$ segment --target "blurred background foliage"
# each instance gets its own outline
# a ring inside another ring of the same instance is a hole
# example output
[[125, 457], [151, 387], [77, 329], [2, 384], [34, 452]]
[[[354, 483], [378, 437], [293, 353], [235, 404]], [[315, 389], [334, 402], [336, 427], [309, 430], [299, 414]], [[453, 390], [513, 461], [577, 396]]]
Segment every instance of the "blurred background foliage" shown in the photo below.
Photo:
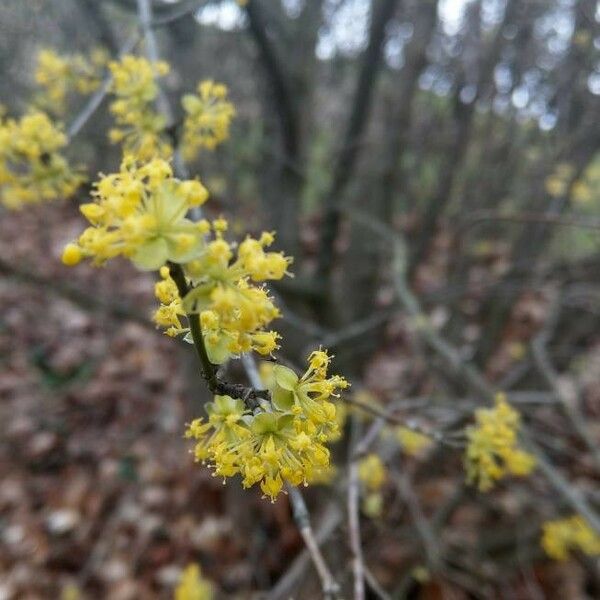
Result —
[[[336, 354], [335, 370], [345, 374], [366, 403], [385, 408], [403, 399], [399, 414], [436, 431], [481, 402], [457, 369], [449, 368], [418, 336], [420, 324], [397, 296], [391, 231], [406, 241], [405, 279], [436, 333], [451, 344], [457, 360], [475, 365], [494, 386], [521, 398], [524, 420], [536, 426], [539, 443], [596, 508], [600, 502], [592, 450], [571, 431], [559, 407], [567, 405], [580, 414], [597, 448], [600, 428], [600, 8], [595, 0], [358, 0], [154, 0], [153, 8], [160, 55], [173, 66], [161, 84], [174, 106], [204, 78], [225, 82], [237, 111], [229, 142], [189, 164], [211, 192], [209, 216], [227, 215], [237, 236], [267, 228], [277, 230], [277, 247], [294, 256], [294, 277], [274, 286], [285, 317], [278, 326], [288, 342], [280, 358], [294, 365], [321, 342]], [[89, 184], [71, 201], [0, 215], [1, 246], [2, 451], [0, 585], [1, 598], [55, 598], [66, 588], [79, 597], [136, 598], [168, 597], [182, 567], [196, 560], [229, 598], [274, 589], [270, 597], [317, 597], [314, 579], [302, 580], [301, 545], [284, 498], [273, 507], [229, 484], [226, 490], [187, 460], [180, 434], [206, 394], [185, 358], [144, 326], [152, 307], [152, 281], [126, 267], [69, 274], [57, 263], [61, 245], [79, 228], [76, 203], [87, 201]], [[402, 508], [409, 500], [388, 481], [383, 510], [364, 527], [365, 561], [391, 597], [593, 598], [600, 594], [597, 564], [586, 557], [562, 566], [548, 565], [539, 547], [540, 522], [564, 511], [564, 502], [540, 482], [507, 486], [483, 499], [464, 487], [459, 453], [387, 460], [390, 469], [409, 473], [426, 514], [438, 523], [436, 533], [447, 569], [432, 561]], [[48, 47], [61, 54], [88, 53], [101, 47], [114, 57], [138, 25], [135, 0], [6, 0], [0, 4], [0, 101], [10, 117], [24, 113], [37, 93], [33, 74], [38, 51]], [[84, 165], [90, 181], [119, 164], [119, 149], [106, 138], [112, 121], [104, 104], [67, 149], [71, 163]], [[343, 558], [335, 552], [344, 537], [332, 512], [337, 487], [315, 489], [313, 518], [327, 531], [326, 555], [343, 572]], [[74, 93], [61, 119], [68, 127], [87, 100]], [[337, 450], [343, 470], [346, 441]]]

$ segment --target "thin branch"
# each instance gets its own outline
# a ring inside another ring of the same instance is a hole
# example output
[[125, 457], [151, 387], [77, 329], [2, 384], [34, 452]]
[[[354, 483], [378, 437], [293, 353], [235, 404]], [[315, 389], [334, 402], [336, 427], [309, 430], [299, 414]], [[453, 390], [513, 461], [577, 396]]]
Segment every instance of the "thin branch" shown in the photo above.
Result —
[[149, 319], [142, 315], [139, 310], [127, 305], [116, 303], [82, 291], [73, 286], [58, 281], [56, 277], [47, 277], [30, 270], [18, 267], [0, 258], [0, 273], [12, 278], [21, 283], [35, 286], [64, 298], [83, 309], [98, 311], [116, 319], [126, 320], [134, 322], [152, 330], [157, 331]]
[[359, 456], [354, 450], [354, 445], [351, 441], [358, 436], [359, 428], [359, 422], [355, 415], [351, 422], [352, 432], [350, 447], [350, 457], [348, 467], [347, 502], [349, 544], [351, 552], [351, 561], [354, 581], [353, 594], [354, 600], [364, 600], [365, 596], [365, 585], [364, 562], [361, 540], [359, 506], [360, 493], [359, 476], [358, 470], [359, 466]]
[[346, 327], [330, 333], [321, 338], [320, 342], [325, 347], [332, 348], [355, 338], [360, 337], [387, 322], [393, 315], [397, 313], [397, 309], [391, 309], [382, 311], [380, 310], [365, 318], [357, 321], [354, 321]]
[[332, 575], [324, 559], [314, 535], [310, 522], [310, 516], [303, 497], [299, 490], [295, 486], [288, 485], [287, 488], [291, 504], [292, 504], [293, 515], [310, 556], [319, 576], [324, 597], [327, 600], [332, 600], [339, 597], [340, 587]]
[[600, 221], [596, 219], [590, 219], [589, 216], [564, 215], [526, 211], [509, 213], [491, 210], [482, 210], [473, 212], [465, 218], [464, 223], [459, 230], [458, 238], [460, 239], [460, 233], [485, 221], [502, 221], [520, 223], [539, 223], [559, 226], [585, 228], [589, 229], [600, 230]]
[[397, 408], [395, 407], [387, 411], [381, 408], [366, 403], [351, 397], [343, 396], [343, 401], [383, 420], [390, 423], [403, 426], [411, 430], [424, 435], [432, 439], [437, 442], [453, 447], [462, 447], [462, 445], [458, 442], [447, 439], [440, 431], [433, 431], [404, 418], [398, 417], [393, 414]]
[[405, 502], [408, 508], [416, 529], [422, 540], [428, 564], [434, 571], [439, 569], [441, 565], [440, 542], [437, 538], [433, 528], [431, 524], [424, 514], [418, 498], [408, 477], [405, 473], [401, 473], [394, 477], [394, 479], [398, 490]]
[[[406, 252], [403, 239], [394, 230], [362, 213], [347, 211], [351, 217], [378, 232], [391, 242], [393, 253], [394, 284], [400, 302], [409, 315], [414, 318], [417, 325], [417, 331], [429, 348], [439, 355], [459, 378], [476, 393], [480, 394], [487, 403], [493, 401], [497, 391], [488, 383], [483, 375], [474, 365], [463, 360], [458, 350], [441, 337], [430, 324], [417, 299], [408, 288], [405, 277]], [[536, 456], [537, 464], [547, 480], [574, 510], [582, 515], [596, 531], [600, 532], [600, 517], [587, 501], [573, 485], [569, 483], [546, 457], [542, 450], [534, 441], [527, 427], [522, 424], [521, 437], [526, 447]]]
[[[332, 575], [320, 551], [318, 542], [315, 538], [310, 521], [310, 517], [309, 512], [301, 492], [294, 486], [287, 484], [287, 488], [292, 508], [294, 518], [312, 561], [319, 575], [321, 581], [323, 593], [326, 598], [334, 599], [339, 591], [339, 587]], [[253, 356], [245, 353], [242, 357], [242, 362], [251, 384], [257, 390], [262, 390], [264, 386], [258, 370]]]
[[564, 478], [562, 475], [546, 457], [542, 450], [531, 438], [526, 429], [522, 427], [522, 432], [521, 436], [524, 444], [527, 448], [536, 458], [536, 466], [543, 472], [547, 479], [569, 505], [584, 518], [595, 531], [600, 533], [600, 519], [597, 514], [591, 507], [580, 491]]
[[[155, 33], [152, 27], [152, 8], [150, 0], [137, 0], [138, 12], [138, 16], [144, 37], [148, 59], [154, 64], [159, 61], [158, 45], [156, 39]], [[172, 109], [163, 89], [158, 85], [157, 107], [160, 113], [164, 115], [168, 126], [174, 122], [174, 117]]]
[[[186, 315], [193, 341], [201, 366], [202, 374], [210, 390], [214, 393], [218, 384], [216, 366], [211, 363], [206, 349], [200, 324], [199, 314], [188, 314]], [[180, 265], [173, 263], [168, 264], [170, 275], [177, 287], [180, 298], [183, 301], [189, 292], [190, 288], [187, 283], [183, 269]]]
[[[67, 135], [70, 140], [77, 136], [102, 103], [109, 92], [112, 84], [112, 76], [110, 75], [105, 78], [100, 86], [73, 120], [67, 131]], [[119, 53], [119, 58], [132, 51], [140, 39], [141, 35], [140, 31], [136, 30], [129, 37], [124, 44]]]
[[[198, 314], [191, 313], [186, 315], [194, 345], [200, 365], [202, 375], [205, 380], [210, 391], [217, 395], [227, 395], [233, 398], [241, 399], [251, 408], [256, 408], [259, 399], [270, 400], [270, 393], [266, 390], [235, 383], [229, 383], [221, 380], [217, 375], [217, 367], [210, 361], [205, 345]], [[173, 263], [168, 263], [170, 274], [177, 287], [181, 300], [191, 291], [181, 265]]]
[[387, 593], [379, 583], [370, 569], [364, 564], [364, 571], [365, 579], [372, 592], [381, 600], [391, 600], [391, 596]]
[[206, 0], [193, 0], [186, 2], [180, 2], [173, 10], [171, 14], [161, 17], [156, 17], [151, 20], [150, 25], [153, 28], [158, 28], [172, 24], [181, 19], [199, 10], [202, 4], [204, 4]]
[[377, 439], [386, 422], [386, 418], [379, 416], [371, 425], [364, 436], [359, 441], [355, 446], [352, 456], [353, 459], [359, 459], [366, 455], [372, 445]]
[[600, 468], [600, 449], [590, 433], [584, 418], [579, 411], [579, 403], [576, 396], [574, 406], [569, 395], [559, 381], [559, 376], [551, 362], [547, 350], [547, 346], [550, 340], [551, 334], [559, 319], [559, 308], [560, 302], [556, 301], [552, 309], [550, 319], [533, 341], [531, 346], [534, 359], [539, 372], [559, 400], [560, 406], [564, 415], [569, 421], [576, 432], [588, 447], [597, 468]]
[[282, 134], [284, 152], [286, 159], [295, 163], [299, 152], [299, 133], [298, 128], [299, 122], [298, 113], [290, 83], [284, 67], [273, 42], [268, 36], [262, 8], [258, 0], [249, 0], [246, 5], [246, 11], [250, 31], [260, 52], [265, 69], [275, 95], [275, 105], [280, 122]]
[[[306, 547], [294, 560], [285, 574], [280, 578], [275, 586], [267, 595], [267, 600], [287, 600], [292, 597], [311, 561], [311, 555]], [[337, 503], [331, 502], [316, 527], [315, 540], [317, 546], [321, 546], [335, 531], [342, 521], [342, 513]]]

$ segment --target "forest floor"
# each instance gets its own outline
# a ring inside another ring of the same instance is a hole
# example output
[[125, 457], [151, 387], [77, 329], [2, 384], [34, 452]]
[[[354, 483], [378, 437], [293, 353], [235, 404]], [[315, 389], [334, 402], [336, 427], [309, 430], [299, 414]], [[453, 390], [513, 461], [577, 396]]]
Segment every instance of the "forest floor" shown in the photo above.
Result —
[[[269, 590], [286, 572], [303, 547], [285, 496], [272, 505], [256, 489], [242, 492], [237, 480], [225, 485], [193, 461], [182, 432], [208, 398], [197, 376], [191, 351], [155, 330], [149, 318], [154, 306], [152, 275], [137, 272], [122, 260], [100, 269], [84, 265], [69, 269], [59, 262], [63, 245], [78, 234], [83, 222], [71, 203], [0, 215], [0, 258], [5, 265], [0, 282], [0, 599], [107, 598], [114, 600], [169, 598], [184, 566], [197, 561], [207, 577], [216, 582], [224, 597], [251, 597], [255, 590]], [[414, 533], [406, 532], [406, 512], [391, 495], [385, 520], [364, 528], [365, 554], [381, 584], [394, 586], [399, 571], [410, 567]], [[576, 564], [549, 565], [539, 553], [526, 559], [508, 588], [510, 598], [585, 598], [583, 570]], [[447, 543], [456, 547], [472, 542], [473, 532], [490, 520], [473, 504], [466, 503], [454, 516]], [[418, 490], [428, 512], [455, 491], [458, 480], [439, 466]], [[390, 352], [379, 352], [366, 381], [402, 378], [412, 366]], [[421, 586], [420, 598], [468, 598], [459, 582], [433, 580]], [[317, 524], [334, 493], [317, 488], [306, 493]], [[316, 576], [309, 566], [294, 597], [316, 598]], [[346, 535], [342, 526], [331, 538], [338, 550], [328, 550], [330, 560], [341, 563]], [[516, 506], [512, 491], [504, 493], [496, 502], [510, 513]], [[460, 470], [460, 461], [450, 458], [451, 470]], [[395, 529], [404, 526], [404, 535], [396, 535]]]

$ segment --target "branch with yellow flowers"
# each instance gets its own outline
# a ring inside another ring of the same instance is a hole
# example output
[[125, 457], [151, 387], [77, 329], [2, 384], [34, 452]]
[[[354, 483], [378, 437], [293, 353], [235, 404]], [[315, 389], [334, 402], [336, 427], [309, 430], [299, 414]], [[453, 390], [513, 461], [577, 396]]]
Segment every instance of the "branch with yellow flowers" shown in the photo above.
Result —
[[[251, 387], [241, 384], [224, 382], [218, 377], [217, 366], [210, 361], [204, 340], [198, 315], [187, 314], [187, 318], [191, 335], [201, 367], [203, 377], [206, 381], [210, 391], [217, 395], [225, 395], [243, 400], [250, 408], [254, 408], [259, 399], [270, 400], [270, 394], [268, 390]], [[182, 267], [175, 263], [168, 263], [170, 275], [177, 287], [180, 296], [183, 300], [191, 290], [186, 280]]]

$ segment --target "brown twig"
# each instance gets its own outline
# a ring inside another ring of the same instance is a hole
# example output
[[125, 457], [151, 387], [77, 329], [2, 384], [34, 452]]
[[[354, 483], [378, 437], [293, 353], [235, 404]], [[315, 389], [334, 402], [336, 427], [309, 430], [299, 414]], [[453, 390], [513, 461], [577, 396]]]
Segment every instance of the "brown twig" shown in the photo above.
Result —
[[[463, 233], [468, 229], [481, 223], [487, 221], [502, 221], [518, 223], [537, 223], [560, 226], [584, 228], [598, 230], [600, 229], [600, 221], [583, 216], [542, 213], [527, 211], [508, 213], [491, 210], [476, 211], [467, 216], [459, 230], [459, 233]], [[460, 235], [456, 236], [460, 239]]]
[[27, 269], [18, 267], [0, 258], [0, 273], [12, 278], [21, 283], [38, 287], [64, 298], [83, 309], [97, 311], [114, 318], [131, 321], [150, 329], [157, 331], [149, 319], [131, 306], [103, 299], [95, 295], [89, 294], [68, 284], [58, 281], [56, 277], [47, 277]]
[[[378, 232], [391, 242], [393, 256], [394, 284], [400, 303], [417, 324], [417, 331], [428, 347], [442, 358], [454, 375], [462, 380], [471, 390], [480, 395], [486, 403], [492, 402], [497, 392], [474, 365], [465, 361], [461, 357], [460, 352], [438, 334], [431, 325], [423, 312], [417, 299], [409, 289], [405, 278], [406, 264], [406, 252], [404, 242], [394, 230], [364, 214], [356, 211], [347, 211], [351, 217]], [[523, 443], [536, 458], [537, 465], [552, 486], [576, 512], [580, 513], [596, 531], [600, 532], [600, 518], [577, 488], [568, 482], [547, 458], [542, 450], [535, 442], [526, 425], [521, 426], [521, 436]]]
[[351, 397], [343, 396], [343, 401], [383, 420], [383, 421], [403, 426], [411, 430], [424, 435], [439, 443], [454, 447], [460, 447], [463, 445], [458, 442], [450, 440], [439, 431], [431, 430], [408, 420], [398, 417], [392, 413], [398, 408], [394, 407], [389, 412], [376, 406], [371, 405]]
[[368, 44], [365, 50], [363, 61], [356, 85], [351, 112], [348, 121], [342, 148], [337, 158], [331, 185], [325, 198], [323, 223], [321, 229], [319, 259], [317, 269], [317, 278], [322, 281], [329, 279], [334, 262], [334, 244], [337, 237], [340, 224], [341, 214], [337, 207], [355, 166], [362, 137], [370, 115], [376, 83], [382, 64], [382, 53], [387, 23], [391, 19], [398, 4], [397, 0], [386, 0], [377, 4], [378, 10], [373, 13]]
[[[305, 550], [296, 557], [285, 574], [279, 579], [277, 583], [267, 596], [267, 600], [287, 600], [292, 596], [310, 563], [312, 557], [307, 547]], [[337, 503], [332, 502], [325, 511], [315, 530], [315, 544], [319, 547], [333, 534], [340, 524], [342, 520], [342, 511]]]
[[[78, 135], [78, 134], [100, 106], [110, 90], [112, 83], [112, 76], [108, 75], [104, 80], [100, 86], [73, 120], [67, 131], [67, 137], [71, 140]], [[119, 58], [132, 50], [136, 46], [140, 39], [141, 34], [139, 30], [135, 30], [129, 37], [124, 44], [119, 53]]]
[[429, 566], [434, 570], [439, 570], [441, 563], [440, 542], [437, 538], [433, 528], [431, 524], [424, 514], [416, 493], [406, 473], [401, 473], [394, 477], [397, 489], [404, 500], [406, 504], [417, 531], [421, 538]]
[[547, 348], [551, 335], [559, 320], [559, 298], [557, 298], [551, 310], [550, 319], [534, 339], [531, 345], [533, 358], [539, 372], [559, 400], [559, 404], [565, 417], [569, 420], [574, 430], [586, 444], [597, 467], [600, 468], [600, 450], [592, 436], [583, 417], [580, 413], [576, 394], [574, 394], [574, 404], [559, 379], [559, 375], [552, 364], [548, 355]]
[[[241, 399], [251, 408], [256, 408], [259, 399], [270, 400], [270, 393], [266, 390], [235, 383], [229, 383], [221, 380], [217, 374], [217, 367], [210, 360], [206, 349], [198, 315], [193, 313], [186, 315], [195, 349], [200, 363], [202, 376], [205, 380], [210, 391], [217, 395], [227, 395], [233, 398]], [[181, 300], [191, 291], [181, 265], [174, 263], [168, 263], [170, 275], [177, 287]]]
[[312, 529], [310, 522], [310, 516], [302, 495], [296, 487], [288, 485], [287, 488], [293, 512], [293, 515], [310, 556], [319, 576], [324, 597], [327, 600], [333, 600], [339, 597], [340, 587], [332, 575], [324, 559]]
[[375, 596], [376, 596], [381, 600], [391, 600], [391, 596], [387, 593], [379, 583], [370, 569], [364, 564], [364, 571], [365, 579], [369, 587]]
[[352, 433], [349, 447], [350, 455], [348, 467], [347, 500], [348, 533], [354, 584], [353, 589], [353, 596], [354, 600], [364, 600], [365, 596], [365, 585], [364, 562], [361, 540], [359, 506], [360, 494], [359, 475], [358, 471], [359, 461], [359, 455], [354, 451], [355, 445], [352, 441], [358, 437], [360, 425], [358, 420], [354, 414], [351, 425]]

